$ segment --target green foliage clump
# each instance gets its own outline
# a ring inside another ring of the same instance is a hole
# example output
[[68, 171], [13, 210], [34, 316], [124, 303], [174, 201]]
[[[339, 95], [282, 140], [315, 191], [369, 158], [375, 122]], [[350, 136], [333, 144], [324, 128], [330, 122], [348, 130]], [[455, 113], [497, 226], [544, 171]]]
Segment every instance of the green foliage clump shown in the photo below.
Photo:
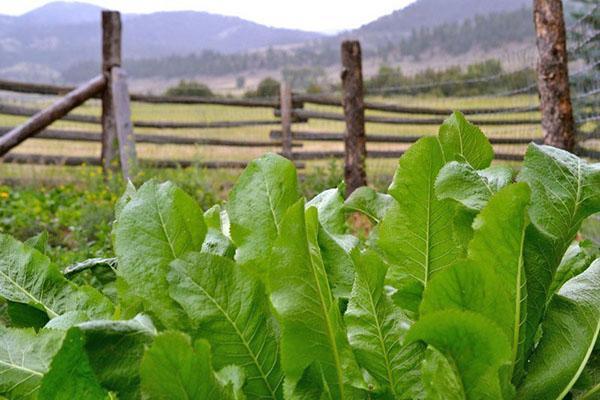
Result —
[[380, 92], [385, 95], [403, 94], [425, 94], [439, 96], [472, 96], [497, 93], [520, 89], [535, 81], [535, 71], [530, 68], [512, 72], [508, 72], [503, 69], [499, 60], [489, 60], [468, 65], [465, 70], [459, 66], [454, 66], [441, 70], [426, 69], [412, 76], [404, 75], [399, 67], [395, 68], [384, 65], [380, 67], [378, 73], [365, 81], [366, 90], [376, 93]]
[[177, 85], [169, 88], [167, 90], [165, 93], [168, 96], [186, 96], [209, 97], [214, 97], [214, 94], [209, 87], [205, 84], [200, 82], [192, 81], [181, 80]]
[[87, 258], [107, 256], [111, 254], [110, 233], [113, 208], [117, 198], [116, 191], [100, 187], [95, 190], [85, 190], [73, 184], [51, 187], [28, 187], [14, 188], [0, 185], [0, 232], [9, 233], [22, 241], [40, 234], [48, 236], [47, 251], [56, 262], [65, 265]]
[[[97, 265], [92, 262], [63, 274], [33, 241], [26, 245], [7, 235], [0, 235], [0, 293], [6, 303], [0, 331], [0, 394], [10, 398], [163, 399], [320, 399], [353, 400], [382, 399], [534, 399], [593, 398], [598, 389], [597, 340], [600, 329], [600, 249], [590, 241], [577, 241], [582, 221], [600, 211], [600, 168], [558, 148], [531, 144], [518, 174], [506, 165], [491, 165], [495, 154], [486, 136], [457, 112], [441, 125], [438, 135], [421, 138], [404, 153], [386, 194], [364, 186], [345, 199], [342, 184], [305, 200], [293, 162], [272, 153], [251, 162], [230, 191], [227, 202], [206, 210], [174, 183], [151, 180], [136, 188], [131, 184], [116, 205], [112, 233], [115, 258], [110, 264], [111, 281], [91, 287], [85, 279], [72, 278]], [[373, 223], [369, 235], [363, 241], [350, 233], [347, 213], [361, 213]]]
[[258, 85], [256, 90], [250, 90], [245, 93], [245, 97], [250, 98], [262, 98], [275, 97], [279, 96], [280, 88], [280, 82], [270, 77], [267, 77], [260, 81]]

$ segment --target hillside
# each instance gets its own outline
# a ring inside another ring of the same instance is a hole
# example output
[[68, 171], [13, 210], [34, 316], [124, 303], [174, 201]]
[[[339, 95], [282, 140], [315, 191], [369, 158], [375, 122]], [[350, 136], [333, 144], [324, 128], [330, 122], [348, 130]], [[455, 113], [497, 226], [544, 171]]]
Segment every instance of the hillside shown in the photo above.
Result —
[[[124, 54], [130, 58], [144, 58], [151, 54], [155, 57], [199, 53], [205, 50], [211, 50], [227, 53], [242, 52], [272, 46], [300, 43], [323, 37], [320, 33], [270, 27], [238, 18], [202, 12], [182, 11], [132, 15], [124, 15]], [[22, 15], [15, 17], [0, 15], [0, 70], [24, 64], [37, 64], [57, 70], [63, 70], [72, 64], [88, 60], [98, 60], [100, 52], [100, 7], [83, 3], [54, 2]]]
[[[498, 15], [502, 16], [506, 14], [525, 7], [531, 8], [531, 0], [418, 0], [404, 8], [379, 18], [352, 31], [341, 34], [341, 37], [351, 37], [360, 39], [364, 46], [376, 48], [387, 47], [389, 44], [404, 39], [410, 34], [415, 31], [437, 27], [444, 25], [458, 26], [466, 20], [471, 20], [478, 16]], [[531, 24], [531, 19], [526, 22]]]
[[[519, 43], [532, 43], [533, 35], [531, 12], [528, 0], [418, 0], [408, 6], [355, 29], [332, 36], [309, 32], [268, 27], [238, 18], [199, 12], [164, 12], [141, 15], [124, 15], [124, 49], [125, 65], [132, 77], [173, 79], [251, 73], [255, 71], [279, 71], [285, 68], [326, 68], [339, 63], [339, 42], [347, 38], [358, 38], [362, 41], [364, 58], [372, 60], [370, 64], [403, 62], [408, 58], [419, 61], [422, 55], [442, 57], [446, 54], [454, 56], [476, 50], [484, 53], [490, 49], [496, 50]], [[38, 80], [83, 81], [98, 71], [100, 44], [99, 8], [85, 3], [58, 3], [50, 4], [18, 17], [0, 16], [0, 75], [13, 78], [39, 76]]]
[[419, 0], [404, 8], [377, 19], [357, 29], [352, 33], [359, 34], [385, 33], [383, 34], [408, 34], [411, 30], [424, 27], [431, 27], [451, 22], [458, 22], [479, 15], [484, 15], [492, 13], [511, 11], [524, 7], [531, 7], [531, 0], [449, 0]]

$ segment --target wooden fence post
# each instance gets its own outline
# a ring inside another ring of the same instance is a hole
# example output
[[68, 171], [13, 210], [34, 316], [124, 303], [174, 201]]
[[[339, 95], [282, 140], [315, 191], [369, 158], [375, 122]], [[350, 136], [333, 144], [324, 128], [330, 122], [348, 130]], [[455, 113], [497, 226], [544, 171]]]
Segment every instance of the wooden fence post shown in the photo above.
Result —
[[544, 134], [544, 143], [570, 151], [575, 149], [575, 130], [569, 84], [566, 36], [562, 4], [562, 0], [534, 0], [534, 20], [536, 32], [536, 41], [539, 55], [539, 59], [537, 68], [539, 93], [542, 118], [542, 126]]
[[127, 76], [124, 70], [119, 67], [113, 67], [111, 71], [111, 80], [112, 104], [114, 108], [114, 114], [116, 134], [119, 147], [119, 159], [124, 179], [129, 180], [135, 174], [137, 167], [137, 161], [135, 145], [135, 140], [133, 134], [133, 129], [131, 120], [130, 101], [127, 83]]
[[345, 142], [345, 164], [344, 168], [346, 188], [346, 196], [350, 195], [356, 188], [367, 185], [366, 172], [366, 159], [365, 110], [363, 96], [363, 84], [360, 42], [356, 41], [344, 41], [341, 46], [342, 71], [341, 75], [342, 83], [342, 102], [346, 123]]
[[282, 134], [281, 138], [282, 142], [282, 155], [291, 160], [293, 156], [292, 151], [292, 97], [291, 86], [289, 83], [283, 82], [280, 87], [280, 101], [281, 123]]
[[115, 110], [113, 102], [113, 78], [111, 73], [112, 67], [121, 67], [121, 22], [120, 13], [116, 11], [105, 11], [102, 11], [102, 72], [107, 80], [107, 85], [102, 97], [102, 140], [101, 161], [103, 169], [105, 173], [116, 168], [118, 157], [116, 148], [117, 146], [117, 132]]

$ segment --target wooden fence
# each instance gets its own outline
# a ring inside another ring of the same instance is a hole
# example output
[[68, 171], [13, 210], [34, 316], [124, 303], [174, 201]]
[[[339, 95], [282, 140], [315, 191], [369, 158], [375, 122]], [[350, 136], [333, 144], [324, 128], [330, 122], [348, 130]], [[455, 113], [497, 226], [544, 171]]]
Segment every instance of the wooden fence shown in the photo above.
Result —
[[[279, 98], [249, 99], [161, 96], [129, 93], [125, 71], [121, 68], [121, 23], [119, 13], [105, 10], [102, 14], [103, 42], [103, 57], [101, 75], [78, 87], [74, 87], [6, 81], [0, 81], [0, 90], [29, 94], [63, 96], [48, 108], [38, 109], [8, 104], [0, 104], [0, 114], [31, 117], [28, 121], [18, 127], [0, 126], [0, 156], [5, 163], [77, 165], [101, 165], [106, 170], [120, 166], [126, 178], [139, 166], [160, 168], [183, 167], [195, 164], [207, 168], [240, 168], [246, 166], [246, 161], [214, 161], [137, 159], [135, 143], [148, 143], [156, 145], [252, 147], [262, 148], [279, 146], [283, 155], [303, 165], [305, 161], [344, 157], [346, 179], [354, 180], [349, 189], [365, 182], [364, 158], [398, 158], [403, 150], [365, 150], [369, 143], [398, 144], [415, 142], [421, 135], [368, 134], [365, 130], [365, 123], [395, 126], [431, 126], [434, 130], [452, 110], [443, 108], [415, 107], [363, 100], [360, 43], [350, 41], [342, 44], [342, 97], [291, 93], [290, 86], [283, 84]], [[234, 107], [271, 109], [276, 118], [235, 121], [189, 122], [131, 120], [130, 102], [158, 104], [215, 105]], [[98, 142], [102, 143], [102, 150], [98, 157], [83, 157], [71, 154], [63, 156], [9, 152], [25, 140], [32, 137], [51, 140]], [[482, 126], [540, 126], [539, 112], [532, 117], [515, 118], [511, 115], [540, 111], [536, 107], [519, 107], [469, 108], [461, 110], [473, 122]], [[240, 140], [183, 136], [176, 134], [134, 133], [135, 128], [176, 131], [182, 129], [204, 130], [218, 128], [236, 128], [265, 126], [265, 140]], [[347, 129], [336, 132], [312, 131], [301, 125], [313, 120], [344, 121]], [[102, 134], [85, 130], [48, 129], [58, 119], [102, 126]], [[102, 117], [68, 113], [90, 99], [100, 99], [102, 106]], [[345, 151], [305, 151], [303, 145], [312, 142], [343, 142]], [[503, 135], [489, 138], [493, 145], [525, 145], [531, 138]], [[523, 155], [497, 151], [496, 158], [504, 160], [521, 160]], [[339, 107], [340, 112], [328, 112], [306, 109], [306, 105]], [[365, 115], [366, 111], [378, 112], [378, 115]], [[278, 127], [268, 133], [270, 125]]]

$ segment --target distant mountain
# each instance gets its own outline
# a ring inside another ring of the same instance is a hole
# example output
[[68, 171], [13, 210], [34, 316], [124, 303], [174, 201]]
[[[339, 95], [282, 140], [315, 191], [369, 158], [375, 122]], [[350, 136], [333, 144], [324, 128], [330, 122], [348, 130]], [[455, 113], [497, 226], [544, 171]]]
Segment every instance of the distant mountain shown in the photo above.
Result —
[[15, 19], [19, 24], [40, 25], [55, 25], [78, 24], [88, 22], [94, 22], [98, 21], [98, 16], [101, 10], [99, 6], [78, 2], [53, 2], [42, 6], [24, 14]]
[[393, 12], [364, 25], [354, 32], [356, 33], [393, 32], [409, 33], [413, 29], [424, 27], [431, 27], [450, 22], [458, 22], [479, 15], [485, 15], [490, 13], [512, 11], [524, 7], [531, 7], [531, 0], [418, 0], [404, 8]]
[[[210, 50], [228, 53], [242, 52], [274, 46], [300, 43], [324, 37], [318, 33], [269, 27], [239, 18], [202, 12], [183, 11], [124, 15], [124, 55], [129, 58], [163, 57], [173, 55], [185, 55]], [[18, 17], [0, 15], [0, 70], [23, 64], [40, 64], [61, 71], [70, 65], [87, 60], [99, 61], [101, 41], [100, 22], [100, 8], [86, 3], [53, 2]]]
[[[530, 0], [417, 0], [410, 5], [355, 29], [331, 36], [310, 32], [269, 27], [238, 18], [201, 12], [163, 12], [140, 15], [124, 15], [124, 48], [125, 66], [132, 77], [189, 78], [200, 75], [243, 74], [247, 71], [278, 70], [286, 68], [323, 68], [339, 63], [339, 42], [347, 38], [359, 38], [363, 46], [363, 55], [377, 63], [402, 61], [407, 55], [418, 61], [420, 54], [460, 54], [475, 49], [485, 51], [520, 42], [531, 43], [533, 36]], [[12, 76], [30, 68], [44, 72], [44, 77], [53, 76], [52, 71], [62, 71], [62, 80], [76, 82], [86, 79], [98, 72], [100, 53], [100, 15], [98, 7], [83, 3], [52, 3], [18, 17], [0, 16], [0, 77], [9, 72]], [[36, 73], [28, 73], [28, 79]]]
[[361, 39], [365, 46], [371, 46], [378, 47], [387, 42], [397, 40], [407, 36], [414, 30], [439, 26], [445, 24], [455, 24], [477, 16], [483, 16], [495, 13], [503, 13], [513, 11], [525, 7], [531, 8], [531, 0], [418, 0], [410, 5], [379, 18], [352, 31], [341, 33], [339, 37], [351, 37]]

